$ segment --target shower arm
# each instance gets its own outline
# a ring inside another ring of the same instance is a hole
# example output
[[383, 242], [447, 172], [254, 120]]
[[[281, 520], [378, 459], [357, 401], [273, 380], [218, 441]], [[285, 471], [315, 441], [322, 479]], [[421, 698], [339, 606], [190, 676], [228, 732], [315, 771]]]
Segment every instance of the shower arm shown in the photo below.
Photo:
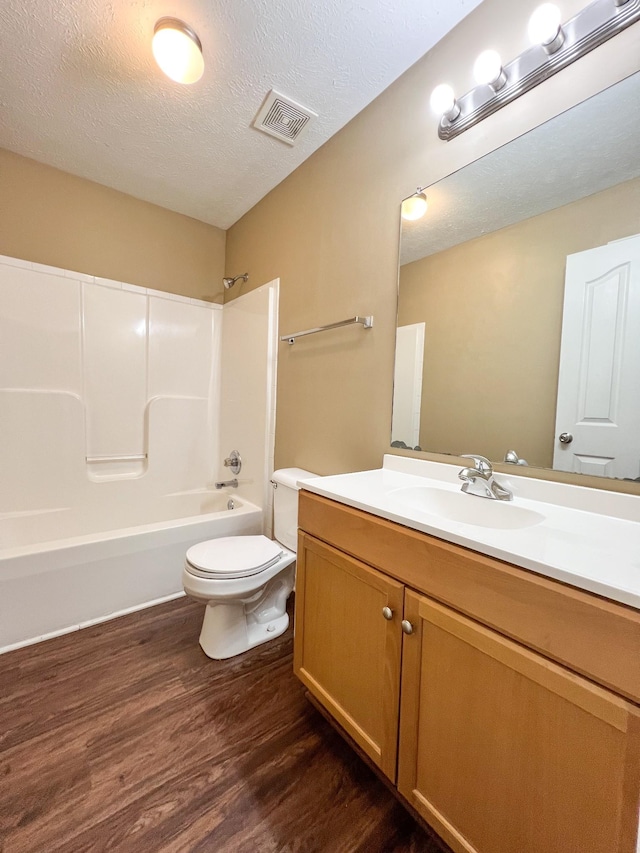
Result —
[[232, 278], [228, 277], [223, 278], [223, 284], [225, 289], [229, 289], [234, 286], [237, 281], [241, 279], [246, 283], [248, 279], [248, 273], [244, 273], [236, 276]]

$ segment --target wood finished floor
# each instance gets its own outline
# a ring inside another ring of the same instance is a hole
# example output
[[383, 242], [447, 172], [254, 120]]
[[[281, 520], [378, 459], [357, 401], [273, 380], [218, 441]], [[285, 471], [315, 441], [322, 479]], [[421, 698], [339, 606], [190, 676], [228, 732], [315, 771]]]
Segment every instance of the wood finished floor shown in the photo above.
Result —
[[97, 853], [102, 850], [141, 853], [418, 853], [439, 853], [443, 848], [423, 832], [377, 778], [310, 705], [292, 671], [292, 632], [231, 661], [215, 662], [205, 657], [197, 643], [204, 608], [184, 598], [110, 622], [0, 656], [0, 853]]

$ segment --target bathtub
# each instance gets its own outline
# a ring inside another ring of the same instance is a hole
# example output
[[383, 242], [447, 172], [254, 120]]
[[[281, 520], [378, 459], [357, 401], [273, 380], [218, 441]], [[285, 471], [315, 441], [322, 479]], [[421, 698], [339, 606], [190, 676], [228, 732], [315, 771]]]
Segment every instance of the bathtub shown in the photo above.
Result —
[[[56, 507], [32, 512], [0, 513], [0, 653], [62, 634], [182, 595], [181, 574], [186, 551], [193, 543], [222, 536], [255, 534], [263, 532], [263, 512], [258, 506], [226, 493], [203, 491], [164, 496], [155, 504], [140, 508], [110, 505], [108, 513], [99, 511], [99, 507], [72, 508]], [[233, 509], [226, 508], [230, 497], [235, 505]]]

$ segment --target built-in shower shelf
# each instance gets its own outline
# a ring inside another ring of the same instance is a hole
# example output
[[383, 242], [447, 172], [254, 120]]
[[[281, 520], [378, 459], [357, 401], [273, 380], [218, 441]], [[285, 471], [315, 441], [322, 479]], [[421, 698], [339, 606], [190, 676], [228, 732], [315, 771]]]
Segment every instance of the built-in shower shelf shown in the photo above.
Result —
[[134, 455], [116, 455], [96, 456], [86, 457], [86, 462], [89, 464], [104, 462], [140, 461], [143, 461], [147, 459], [147, 454], [136, 454]]
[[148, 465], [148, 454], [132, 454], [130, 455], [97, 455], [85, 457], [89, 479], [95, 482], [112, 480], [133, 479], [139, 478], [146, 473]]

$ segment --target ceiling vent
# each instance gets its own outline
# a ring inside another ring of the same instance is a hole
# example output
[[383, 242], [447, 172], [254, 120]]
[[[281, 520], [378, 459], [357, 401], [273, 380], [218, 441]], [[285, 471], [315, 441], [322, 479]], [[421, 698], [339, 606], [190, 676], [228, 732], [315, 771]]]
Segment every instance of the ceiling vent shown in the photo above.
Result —
[[266, 97], [253, 123], [254, 127], [291, 145], [295, 143], [306, 130], [312, 118], [316, 118], [317, 114], [271, 89]]

